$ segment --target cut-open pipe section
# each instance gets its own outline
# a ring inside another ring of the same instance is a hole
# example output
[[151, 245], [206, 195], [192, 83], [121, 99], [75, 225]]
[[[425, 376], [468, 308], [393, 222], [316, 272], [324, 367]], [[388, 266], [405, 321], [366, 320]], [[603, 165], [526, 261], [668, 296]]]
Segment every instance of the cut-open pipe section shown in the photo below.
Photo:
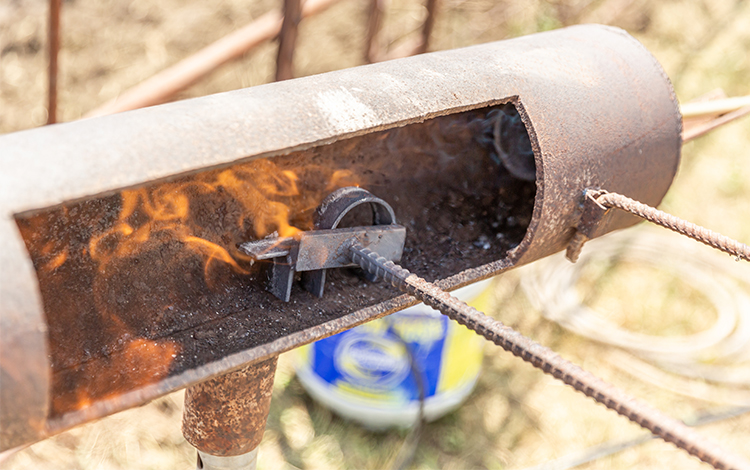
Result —
[[[578, 225], [584, 188], [602, 187], [657, 206], [676, 172], [681, 147], [679, 110], [671, 87], [658, 62], [636, 41], [618, 28], [581, 26], [516, 39], [377, 64], [110, 116], [0, 136], [0, 223], [0, 450], [15, 447], [262, 361], [299, 346], [409, 306], [415, 302], [341, 269], [329, 275], [323, 299], [296, 288], [287, 304], [268, 294], [262, 264], [242, 256], [236, 244], [275, 233], [284, 237], [312, 228], [312, 213], [324, 196], [339, 187], [358, 185], [386, 200], [408, 232], [401, 265], [449, 291], [565, 249]], [[616, 213], [597, 235], [637, 223], [633, 216]]]

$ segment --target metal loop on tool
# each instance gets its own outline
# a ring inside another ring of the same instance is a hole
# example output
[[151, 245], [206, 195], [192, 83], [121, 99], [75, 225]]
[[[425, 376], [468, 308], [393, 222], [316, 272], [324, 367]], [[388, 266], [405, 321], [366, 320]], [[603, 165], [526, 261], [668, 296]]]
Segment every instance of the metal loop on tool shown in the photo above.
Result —
[[373, 225], [381, 225], [396, 224], [396, 218], [393, 210], [388, 203], [362, 188], [356, 187], [345, 187], [337, 190], [328, 195], [322, 202], [315, 214], [315, 225], [316, 229], [332, 229], [336, 228], [340, 222], [351, 210], [360, 205], [367, 203], [371, 205], [373, 213]]
[[[326, 269], [353, 266], [346, 251], [354, 241], [378, 250], [381, 255], [391, 260], [400, 260], [402, 253], [407, 229], [395, 224], [395, 215], [393, 210], [387, 203], [361, 188], [349, 187], [340, 189], [326, 197], [316, 213], [316, 230], [302, 233], [294, 237], [273, 237], [244, 243], [239, 246], [240, 250], [255, 260], [274, 260], [267, 268], [268, 280], [267, 289], [282, 301], [289, 301], [295, 272], [301, 272], [304, 288], [320, 298], [323, 294]], [[337, 226], [351, 210], [362, 204], [369, 204], [372, 210], [372, 221], [369, 226], [337, 228]], [[376, 281], [376, 276], [366, 273], [367, 280]]]
[[[322, 201], [315, 214], [315, 226], [316, 230], [335, 229], [344, 217], [353, 209], [363, 204], [370, 204], [373, 215], [372, 225], [383, 225], [396, 224], [395, 213], [389, 204], [363, 188], [357, 187], [343, 187], [331, 193]], [[318, 297], [323, 297], [326, 273], [325, 269], [302, 273], [302, 282], [305, 289]], [[364, 276], [373, 283], [378, 277], [366, 271]]]

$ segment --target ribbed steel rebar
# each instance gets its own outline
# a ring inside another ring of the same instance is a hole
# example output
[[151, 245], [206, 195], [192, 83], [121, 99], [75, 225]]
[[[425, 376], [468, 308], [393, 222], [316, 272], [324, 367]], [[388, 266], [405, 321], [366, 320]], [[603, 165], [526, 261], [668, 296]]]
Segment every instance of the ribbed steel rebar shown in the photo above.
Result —
[[654, 434], [718, 469], [750, 469], [750, 464], [720, 448], [680, 421], [670, 417], [588, 372], [502, 323], [482, 313], [432, 284], [355, 242], [350, 248], [352, 260], [366, 271], [384, 279], [395, 287], [415, 297], [461, 324], [473, 330], [490, 341], [597, 401], [650, 431]]
[[669, 229], [724, 252], [750, 262], [750, 246], [705, 228], [679, 218], [617, 193], [606, 192], [596, 198], [596, 202], [606, 207], [612, 207], [620, 209], [640, 217], [658, 225]]

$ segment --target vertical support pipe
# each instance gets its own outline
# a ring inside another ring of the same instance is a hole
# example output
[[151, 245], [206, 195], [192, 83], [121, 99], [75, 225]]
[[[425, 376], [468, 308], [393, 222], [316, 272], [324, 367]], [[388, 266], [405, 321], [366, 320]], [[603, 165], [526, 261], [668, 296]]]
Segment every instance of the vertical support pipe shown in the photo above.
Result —
[[298, 26], [301, 19], [301, 0], [284, 0], [284, 17], [279, 37], [279, 44], [277, 62], [276, 81], [281, 81], [293, 78], [293, 58], [296, 42], [298, 30]]
[[427, 0], [426, 5], [427, 15], [423, 24], [421, 37], [421, 41], [415, 49], [414, 48], [413, 54], [420, 54], [424, 53], [428, 50], [430, 38], [433, 30], [438, 6], [438, 0]]
[[371, 0], [368, 13], [367, 24], [365, 59], [368, 63], [374, 63], [379, 61], [382, 56], [382, 52], [380, 49], [379, 36], [384, 10], [384, 0]]
[[186, 390], [182, 427], [183, 436], [198, 450], [198, 468], [206, 469], [222, 469], [245, 470], [254, 469], [257, 456], [257, 448], [263, 436], [270, 407], [274, 376], [277, 363], [277, 356], [267, 360], [220, 376], [190, 387]]
[[47, 124], [52, 124], [57, 122], [57, 86], [58, 64], [58, 53], [60, 45], [59, 33], [61, 0], [49, 0], [49, 14], [48, 47], [49, 60], [48, 71], [48, 113]]
[[[438, 0], [426, 0], [425, 6], [427, 14], [421, 28], [421, 32], [419, 36], [403, 42], [386, 53], [379, 54], [367, 57], [372, 62], [395, 59], [423, 53], [428, 50], [431, 36], [433, 31], [438, 7]], [[368, 45], [373, 41], [377, 42], [377, 34], [375, 32], [372, 40], [368, 34]], [[377, 25], [378, 29], [381, 26]]]

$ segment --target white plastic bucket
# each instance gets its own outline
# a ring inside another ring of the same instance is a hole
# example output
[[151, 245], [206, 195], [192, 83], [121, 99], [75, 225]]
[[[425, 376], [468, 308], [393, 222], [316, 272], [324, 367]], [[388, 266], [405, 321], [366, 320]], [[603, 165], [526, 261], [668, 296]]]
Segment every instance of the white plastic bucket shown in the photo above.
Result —
[[[360, 326], [298, 349], [295, 356], [295, 367], [299, 379], [306, 390], [314, 399], [343, 417], [357, 422], [370, 429], [383, 429], [391, 427], [406, 427], [414, 424], [419, 414], [420, 390], [424, 393], [424, 418], [428, 421], [434, 420], [457, 408], [470, 395], [480, 373], [484, 340], [478, 335], [424, 304], [420, 304], [380, 319]], [[489, 279], [457, 290], [453, 294], [482, 311], [490, 299]]]

